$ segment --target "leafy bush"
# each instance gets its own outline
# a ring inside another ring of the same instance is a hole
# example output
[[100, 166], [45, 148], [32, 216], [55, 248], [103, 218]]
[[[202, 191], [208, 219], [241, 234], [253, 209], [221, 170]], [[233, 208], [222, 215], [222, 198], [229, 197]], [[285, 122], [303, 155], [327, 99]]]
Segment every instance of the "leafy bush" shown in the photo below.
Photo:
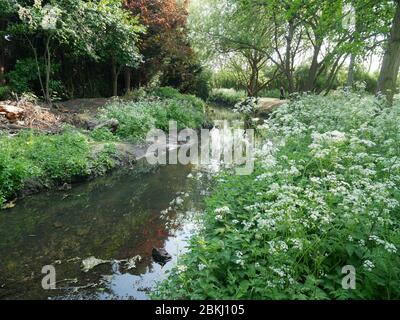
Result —
[[[35, 60], [31, 58], [21, 60], [17, 60], [15, 65], [14, 70], [10, 71], [7, 75], [12, 90], [18, 93], [28, 92], [32, 92], [36, 90], [40, 90], [38, 74], [37, 68]], [[41, 72], [44, 67], [45, 66], [41, 65]]]
[[272, 89], [270, 90], [265, 90], [261, 92], [260, 93], [260, 97], [274, 98], [279, 99], [281, 95], [280, 94], [280, 90], [278, 89]]
[[138, 101], [132, 101], [128, 102], [120, 101], [114, 102], [104, 107], [101, 111], [100, 118], [105, 119], [117, 119], [120, 124], [116, 133], [118, 137], [135, 141], [143, 140], [151, 129], [156, 128], [167, 131], [169, 127], [169, 121], [177, 121], [179, 129], [188, 128], [199, 128], [204, 123], [205, 119], [204, 109], [205, 107], [204, 102], [195, 96], [181, 94], [174, 88], [160, 88], [147, 97]]
[[[193, 299], [400, 299], [400, 293], [400, 191], [400, 102], [392, 108], [384, 108], [382, 102], [372, 97], [340, 92], [327, 97], [305, 96], [276, 110], [270, 119], [260, 129], [264, 138], [262, 147], [258, 152], [255, 173], [246, 177], [224, 173], [218, 178], [219, 182], [207, 203], [203, 230], [191, 240], [190, 249], [156, 293], [157, 297], [172, 299], [180, 298]], [[348, 265], [356, 267], [357, 290], [344, 290], [342, 268]]]
[[117, 136], [124, 139], [139, 140], [143, 139], [146, 133], [155, 126], [155, 120], [151, 114], [150, 108], [158, 107], [156, 102], [152, 103], [152, 102], [141, 101], [139, 102], [113, 102], [104, 107], [101, 111], [100, 116], [103, 119], [117, 119], [119, 122], [119, 126], [117, 132]]
[[212, 103], [223, 106], [232, 108], [238, 103], [242, 101], [246, 96], [244, 92], [242, 91], [237, 91], [233, 89], [213, 89], [209, 97], [209, 102]]
[[234, 71], [227, 69], [222, 69], [212, 75], [212, 86], [215, 88], [232, 88], [236, 90], [242, 90], [245, 88], [241, 82]]
[[162, 99], [174, 99], [178, 101], [181, 101], [186, 102], [190, 104], [194, 107], [202, 111], [206, 110], [205, 109], [205, 105], [203, 101], [199, 98], [193, 95], [185, 94], [181, 94], [178, 90], [171, 87], [162, 87], [155, 89], [152, 93], [153, 95]]
[[10, 87], [6, 86], [0, 86], [0, 100], [4, 100], [7, 99], [10, 93], [11, 92]]
[[117, 137], [113, 135], [113, 133], [107, 128], [98, 128], [100, 129], [95, 129], [95, 130], [91, 132], [90, 136], [93, 140], [98, 141], [116, 141], [117, 139]]
[[166, 99], [170, 99], [179, 98], [183, 95], [176, 89], [171, 87], [160, 87], [153, 90], [152, 94], [160, 98]]
[[[9, 81], [10, 88], [17, 93], [33, 92], [35, 93], [42, 94], [42, 91], [40, 85], [37, 67], [35, 60], [31, 58], [25, 58], [27, 59], [17, 60], [14, 69], [7, 74]], [[52, 79], [49, 84], [51, 95], [53, 100], [59, 100], [66, 97], [65, 89], [61, 81]], [[45, 71], [44, 62], [40, 60], [39, 66], [43, 82], [45, 77]], [[59, 64], [52, 64], [52, 68], [51, 72], [52, 76], [57, 73], [60, 66]]]

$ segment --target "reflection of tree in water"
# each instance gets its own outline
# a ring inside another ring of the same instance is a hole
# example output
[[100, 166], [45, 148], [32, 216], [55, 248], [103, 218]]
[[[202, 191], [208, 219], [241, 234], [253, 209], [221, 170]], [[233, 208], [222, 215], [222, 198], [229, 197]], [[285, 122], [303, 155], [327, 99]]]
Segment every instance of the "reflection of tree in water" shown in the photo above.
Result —
[[[28, 198], [22, 201], [13, 209], [0, 216], [0, 266], [1, 270], [0, 287], [5, 283], [5, 287], [0, 290], [0, 297], [46, 298], [49, 292], [44, 292], [41, 287], [41, 267], [61, 259], [61, 264], [56, 266], [58, 279], [69, 279], [79, 277], [80, 282], [96, 281], [97, 273], [83, 274], [80, 270], [80, 263], [66, 262], [66, 260], [76, 257], [84, 258], [95, 256], [104, 259], [127, 259], [139, 254], [143, 259], [135, 273], [143, 272], [151, 263], [151, 252], [153, 247], [162, 247], [171, 232], [160, 215], [160, 211], [164, 210], [179, 191], [186, 187], [186, 176], [190, 171], [190, 167], [168, 166], [148, 175], [142, 174], [119, 173], [76, 187], [66, 196], [62, 192], [43, 194]], [[108, 271], [110, 266], [98, 266], [98, 272]], [[176, 211], [171, 211], [169, 217], [173, 221], [176, 217]]]

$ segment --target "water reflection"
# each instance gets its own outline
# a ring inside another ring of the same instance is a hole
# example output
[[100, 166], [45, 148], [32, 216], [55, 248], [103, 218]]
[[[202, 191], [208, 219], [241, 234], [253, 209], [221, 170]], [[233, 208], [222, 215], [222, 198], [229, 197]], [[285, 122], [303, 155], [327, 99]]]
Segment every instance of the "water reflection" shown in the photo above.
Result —
[[[162, 279], [166, 270], [176, 263], [178, 253], [184, 250], [187, 238], [191, 235], [196, 226], [195, 219], [196, 214], [202, 207], [201, 193], [204, 188], [204, 180], [186, 178], [193, 169], [191, 166], [171, 166], [162, 167], [151, 173], [121, 172], [79, 186], [68, 192], [49, 192], [24, 199], [13, 209], [0, 212], [0, 298], [35, 299], [60, 298], [65, 299], [129, 299], [146, 299], [148, 290], [154, 285], [154, 281]], [[127, 271], [118, 263], [101, 265], [86, 273], [80, 271], [82, 259], [93, 256], [105, 260], [118, 260], [131, 258], [139, 254], [142, 258], [136, 269]], [[53, 291], [46, 291], [41, 288], [41, 267], [53, 263], [57, 271], [57, 288], [66, 288]], [[152, 247], [164, 247], [175, 258], [163, 267], [153, 262], [151, 255]], [[179, 196], [185, 200], [180, 208], [173, 208], [164, 215], [159, 213], [170, 206], [170, 201]]]

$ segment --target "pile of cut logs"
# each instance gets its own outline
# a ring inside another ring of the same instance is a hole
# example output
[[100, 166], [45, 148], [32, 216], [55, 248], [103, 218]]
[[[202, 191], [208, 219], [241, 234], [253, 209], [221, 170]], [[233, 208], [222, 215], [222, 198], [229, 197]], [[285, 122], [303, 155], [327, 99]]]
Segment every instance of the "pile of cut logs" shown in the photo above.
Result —
[[60, 121], [59, 117], [52, 113], [49, 109], [43, 108], [41, 106], [25, 101], [2, 101], [0, 104], [0, 129], [12, 131], [16, 131], [29, 128], [53, 132], [59, 128]]
[[0, 103], [0, 115], [3, 115], [9, 121], [7, 122], [13, 123], [17, 122], [17, 120], [23, 116], [24, 112], [24, 111], [22, 108], [12, 105]]

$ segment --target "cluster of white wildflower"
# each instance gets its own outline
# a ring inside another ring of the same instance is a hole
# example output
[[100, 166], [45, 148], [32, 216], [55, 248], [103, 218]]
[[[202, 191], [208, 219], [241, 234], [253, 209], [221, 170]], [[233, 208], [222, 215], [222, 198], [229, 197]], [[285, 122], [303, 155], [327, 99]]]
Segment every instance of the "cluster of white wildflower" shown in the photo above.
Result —
[[43, 8], [43, 17], [41, 23], [41, 27], [45, 30], [52, 30], [56, 29], [58, 20], [61, 12], [59, 8], [53, 6], [47, 5]]
[[206, 265], [201, 263], [201, 264], [198, 265], [198, 269], [200, 272], [204, 270], [206, 267]]
[[184, 199], [181, 197], [180, 196], [176, 197], [174, 200], [173, 199], [170, 203], [171, 206], [175, 206], [177, 207], [182, 206], [183, 202], [184, 204]]
[[383, 245], [386, 251], [390, 253], [397, 253], [397, 249], [395, 245], [379, 238], [379, 237], [375, 235], [371, 235], [369, 238], [369, 240], [374, 242], [379, 245]]
[[241, 251], [237, 251], [235, 254], [236, 260], [235, 258], [235, 262], [237, 265], [244, 266], [245, 262], [243, 257], [243, 253]]
[[218, 221], [223, 221], [225, 215], [230, 213], [231, 212], [229, 207], [225, 206], [219, 208], [216, 208], [214, 211], [215, 215], [215, 219]]
[[365, 260], [363, 263], [363, 267], [368, 271], [372, 271], [375, 267], [375, 266], [372, 261], [368, 260]]
[[215, 213], [220, 214], [226, 214], [230, 213], [230, 208], [226, 206], [223, 207], [215, 209]]
[[178, 273], [182, 273], [186, 272], [188, 268], [187, 267], [186, 265], [177, 265], [177, 271]]
[[253, 114], [256, 110], [258, 107], [258, 99], [253, 97], [249, 97], [245, 99], [246, 100], [237, 104], [236, 104], [233, 110], [237, 113], [249, 114]]

